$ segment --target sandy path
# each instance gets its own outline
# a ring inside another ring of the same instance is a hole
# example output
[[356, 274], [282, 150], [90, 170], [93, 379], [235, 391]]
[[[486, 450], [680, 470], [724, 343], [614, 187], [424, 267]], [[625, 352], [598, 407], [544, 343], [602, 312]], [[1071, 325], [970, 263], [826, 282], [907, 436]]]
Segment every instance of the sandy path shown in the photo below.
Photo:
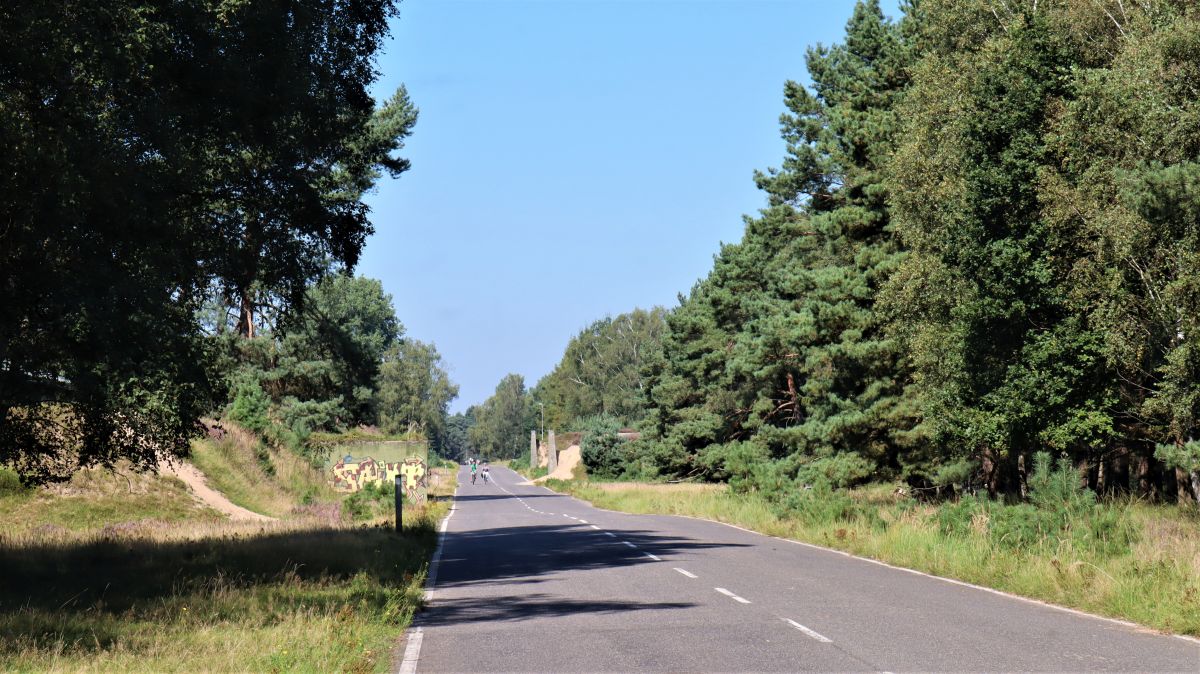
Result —
[[184, 482], [190, 488], [194, 495], [202, 504], [225, 514], [234, 520], [263, 521], [274, 521], [276, 518], [266, 516], [249, 510], [233, 503], [224, 495], [208, 486], [203, 474], [191, 464], [185, 461], [170, 462], [164, 461], [159, 462], [158, 468], [161, 474], [172, 476]]
[[565, 450], [558, 452], [558, 464], [555, 471], [539, 478], [533, 481], [533, 484], [539, 484], [550, 479], [569, 480], [573, 478], [574, 471], [581, 461], [581, 449], [579, 445], [572, 445]]

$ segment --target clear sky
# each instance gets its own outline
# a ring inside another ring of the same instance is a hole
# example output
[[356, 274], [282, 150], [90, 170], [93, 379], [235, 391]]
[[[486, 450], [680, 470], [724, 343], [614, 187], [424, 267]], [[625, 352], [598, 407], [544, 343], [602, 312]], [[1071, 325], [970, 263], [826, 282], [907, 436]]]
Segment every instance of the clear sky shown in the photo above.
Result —
[[[421, 113], [404, 155], [414, 166], [398, 180], [386, 180], [368, 199], [377, 233], [369, 239], [357, 272], [382, 280], [410, 337], [436, 343], [461, 391], [454, 412], [485, 400], [505, 373], [517, 372], [532, 386], [555, 366], [570, 338], [592, 321], [639, 307], [672, 306], [709, 270], [720, 243], [740, 240], [744, 214], [755, 214], [765, 201], [753, 184], [752, 171], [779, 165], [785, 149], [777, 133], [784, 80], [808, 81], [803, 61], [807, 46], [840, 41], [853, 1], [549, 1], [533, 2], [405, 0], [379, 65], [382, 75], [374, 93], [383, 99], [404, 83]], [[883, 0], [884, 12], [897, 17], [896, 0]]]

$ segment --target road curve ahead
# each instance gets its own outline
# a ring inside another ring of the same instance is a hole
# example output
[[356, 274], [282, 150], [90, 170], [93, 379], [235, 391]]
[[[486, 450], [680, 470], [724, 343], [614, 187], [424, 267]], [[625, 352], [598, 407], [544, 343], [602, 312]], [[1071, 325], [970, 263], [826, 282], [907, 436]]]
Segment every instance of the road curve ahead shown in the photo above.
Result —
[[517, 473], [495, 467], [493, 484], [472, 484], [462, 471], [456, 506], [448, 523], [432, 600], [409, 632], [402, 671], [436, 672], [853, 671], [1200, 671], [1200, 644], [1019, 599], [705, 521], [677, 517], [630, 515], [595, 509], [575, 499], [526, 484]]

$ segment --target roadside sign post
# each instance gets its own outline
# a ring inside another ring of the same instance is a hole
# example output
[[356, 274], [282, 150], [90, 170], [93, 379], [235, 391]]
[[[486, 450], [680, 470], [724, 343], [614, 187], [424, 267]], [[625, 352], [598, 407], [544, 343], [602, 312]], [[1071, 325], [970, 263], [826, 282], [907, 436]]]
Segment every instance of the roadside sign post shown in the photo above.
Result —
[[394, 479], [395, 493], [395, 525], [397, 533], [402, 533], [403, 529], [403, 513], [402, 509], [404, 488], [402, 475], [397, 474]]

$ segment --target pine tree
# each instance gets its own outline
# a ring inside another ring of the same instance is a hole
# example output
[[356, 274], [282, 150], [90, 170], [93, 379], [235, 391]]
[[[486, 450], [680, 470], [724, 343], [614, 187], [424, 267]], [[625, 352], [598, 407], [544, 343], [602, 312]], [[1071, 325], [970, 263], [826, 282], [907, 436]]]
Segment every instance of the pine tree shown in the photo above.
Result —
[[814, 92], [790, 81], [785, 86], [786, 113], [780, 120], [788, 153], [781, 168], [755, 176], [770, 205], [749, 221], [742, 243], [723, 247], [711, 273], [669, 318], [663, 371], [654, 381], [651, 398], [653, 431], [661, 437], [660, 450], [671, 471], [702, 471], [724, 478], [765, 459], [787, 459], [779, 467], [787, 477], [803, 469], [847, 484], [884, 468], [899, 468], [899, 453], [915, 425], [915, 411], [901, 400], [907, 378], [894, 343], [885, 335], [873, 309], [876, 296], [902, 254], [890, 226], [881, 171], [897, 127], [895, 105], [906, 84], [909, 52], [902, 28], [884, 18], [876, 1], [857, 4], [843, 45], [809, 50], [808, 61]]
[[1069, 67], [1079, 56], [1046, 14], [1027, 6], [990, 21], [990, 36], [967, 46], [949, 26], [962, 26], [964, 16], [978, 21], [977, 7], [943, 2], [922, 4], [932, 24], [924, 37], [926, 49], [902, 108], [908, 123], [891, 169], [896, 220], [912, 253], [890, 283], [889, 305], [914, 359], [917, 379], [941, 464], [951, 467], [964, 462], [978, 466], [991, 493], [1022, 491], [1027, 454], [1042, 446], [1078, 454], [1103, 447], [1111, 438], [1113, 394], [1103, 367], [1102, 336], [1071, 303], [1072, 273], [1082, 256], [1080, 231], [1056, 227], [1046, 214], [1039, 189], [1049, 162], [1045, 129], [1058, 105], [1069, 96]]

